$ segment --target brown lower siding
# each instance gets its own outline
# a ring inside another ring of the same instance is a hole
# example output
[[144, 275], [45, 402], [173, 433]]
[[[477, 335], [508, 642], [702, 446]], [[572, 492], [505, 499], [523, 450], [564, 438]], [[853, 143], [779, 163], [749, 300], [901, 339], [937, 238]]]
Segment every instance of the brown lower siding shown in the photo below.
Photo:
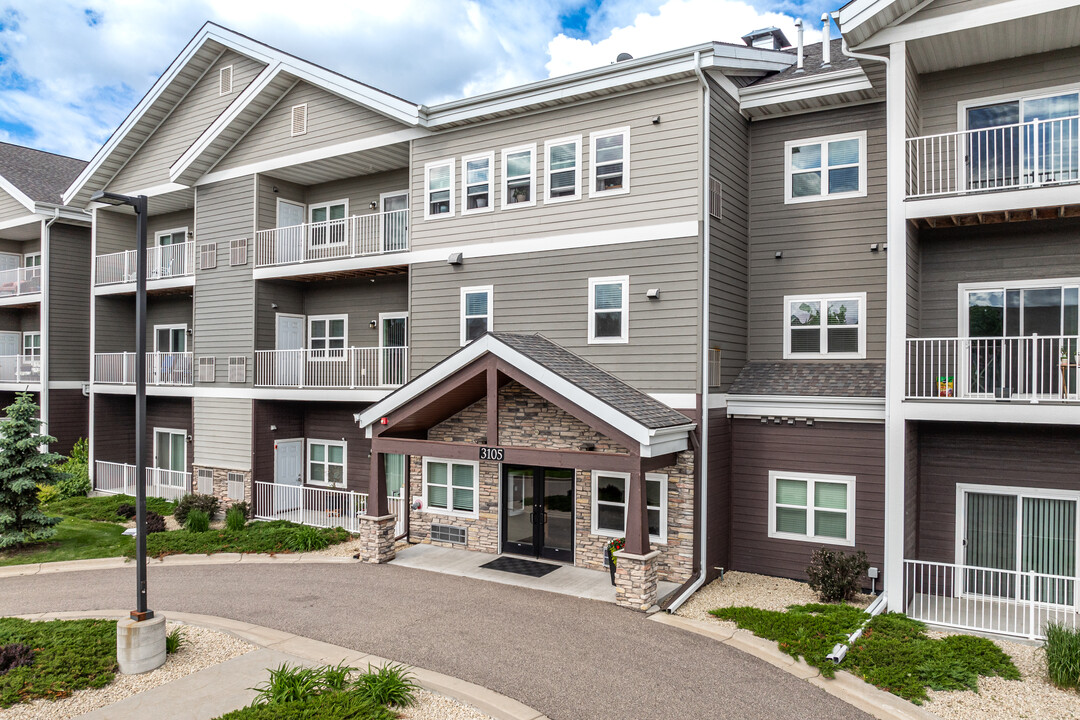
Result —
[[940, 423], [918, 423], [919, 546], [917, 560], [955, 563], [956, 533], [956, 484], [960, 483], [1078, 491], [1080, 487], [1080, 434], [1075, 427]]
[[[133, 464], [135, 460], [135, 401], [132, 395], [116, 395], [97, 393], [94, 399], [94, 458], [98, 461]], [[152, 396], [147, 398], [147, 425], [146, 444], [148, 465], [153, 463], [153, 428], [165, 428], [185, 431], [190, 438], [193, 432], [192, 399], [186, 398], [158, 397]], [[194, 444], [188, 441], [186, 466], [191, 472], [194, 460]]]
[[865, 550], [872, 566], [882, 567], [884, 534], [884, 425], [875, 423], [842, 423], [818, 422], [809, 427], [802, 421], [794, 425], [766, 423], [756, 419], [733, 419], [731, 423], [732, 476], [730, 513], [731, 539], [731, 569], [804, 580], [811, 553], [822, 544], [768, 537], [768, 483], [770, 471], [778, 471], [849, 475], [856, 476], [856, 546], [828, 546], [842, 551]]
[[89, 402], [80, 389], [50, 389], [48, 395], [49, 433], [56, 437], [58, 442], [51, 449], [66, 455], [78, 439], [88, 437], [88, 422]]
[[731, 502], [731, 423], [725, 409], [710, 410], [708, 429], [708, 452], [707, 531], [705, 541], [707, 545], [707, 555], [706, 580], [719, 576], [719, 568], [730, 567], [731, 530], [729, 510]]

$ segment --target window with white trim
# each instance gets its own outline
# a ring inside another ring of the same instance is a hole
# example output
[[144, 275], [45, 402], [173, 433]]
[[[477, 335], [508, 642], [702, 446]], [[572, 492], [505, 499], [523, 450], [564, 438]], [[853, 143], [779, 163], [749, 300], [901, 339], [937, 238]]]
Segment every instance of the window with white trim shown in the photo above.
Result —
[[321, 316], [308, 316], [308, 333], [310, 356], [312, 360], [344, 360], [347, 334], [347, 315], [325, 315]]
[[854, 293], [840, 295], [786, 296], [784, 300], [785, 322], [784, 359], [793, 359], [823, 357], [834, 358], [865, 359], [866, 329], [866, 293]]
[[[607, 471], [592, 471], [592, 534], [620, 537], [625, 534], [630, 483], [630, 473]], [[645, 476], [646, 488], [646, 500], [650, 540], [659, 543], [666, 543], [667, 535], [667, 495], [668, 475], [648, 472]]]
[[590, 197], [602, 197], [628, 193], [630, 189], [629, 164], [629, 149], [630, 127], [594, 132], [590, 136], [590, 165], [592, 176], [590, 187]]
[[628, 323], [629, 279], [627, 275], [616, 277], [589, 278], [589, 298], [588, 343], [628, 343]]
[[31, 267], [40, 267], [42, 263], [42, 256], [40, 252], [35, 253], [28, 253], [24, 255], [24, 267], [30, 268]]
[[502, 205], [503, 209], [530, 206], [535, 205], [535, 160], [536, 144], [502, 150], [502, 171], [503, 175], [502, 196]]
[[581, 148], [582, 136], [545, 141], [545, 202], [560, 202], [580, 199], [581, 195], [580, 170], [581, 162]]
[[308, 206], [310, 226], [309, 242], [313, 249], [331, 245], [345, 244], [347, 238], [346, 227], [348, 211], [348, 199], [312, 204]]
[[477, 498], [477, 484], [479, 463], [475, 462], [428, 458], [424, 458], [422, 475], [423, 481], [423, 497], [424, 507], [432, 513], [478, 517]]
[[492, 184], [494, 169], [494, 152], [462, 157], [462, 215], [490, 212], [493, 208], [492, 197]]
[[492, 329], [493, 310], [492, 306], [493, 292], [493, 286], [483, 286], [461, 288], [461, 309], [460, 342], [463, 346], [477, 339]]
[[769, 471], [769, 537], [851, 546], [855, 544], [855, 476], [849, 476]]
[[331, 487], [340, 487], [346, 484], [346, 445], [345, 441], [313, 440], [308, 439], [307, 444], [307, 484]]
[[41, 332], [25, 332], [23, 335], [23, 356], [40, 358], [41, 354]]
[[425, 219], [453, 216], [455, 211], [454, 186], [455, 160], [450, 159], [425, 164], [425, 198], [424, 213]]
[[866, 131], [856, 133], [785, 142], [785, 203], [793, 203], [850, 197], [866, 196]]

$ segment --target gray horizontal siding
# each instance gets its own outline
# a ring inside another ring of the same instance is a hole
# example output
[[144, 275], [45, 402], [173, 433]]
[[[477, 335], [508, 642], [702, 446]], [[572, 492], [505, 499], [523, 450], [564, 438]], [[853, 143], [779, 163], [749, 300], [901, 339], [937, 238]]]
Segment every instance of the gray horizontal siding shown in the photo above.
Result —
[[[135, 348], [135, 304], [132, 296], [103, 296], [95, 298], [95, 331], [93, 352], [98, 353], [121, 352], [134, 352]], [[148, 312], [150, 306], [148, 301]]]
[[[433, 135], [413, 141], [411, 246], [418, 249], [439, 246], [612, 229], [623, 227], [700, 219], [701, 90], [693, 82], [663, 86], [636, 93], [627, 93], [531, 115]], [[583, 182], [592, 182], [588, 145], [590, 132], [630, 126], [630, 193], [622, 195], [591, 199], [583, 183], [581, 201], [545, 205], [543, 201], [544, 141], [582, 134]], [[535, 207], [502, 210], [499, 184], [502, 178], [501, 149], [535, 143], [537, 148]], [[491, 151], [495, 153], [493, 212], [460, 216], [462, 156]], [[455, 185], [457, 216], [424, 221], [424, 163], [454, 157], [456, 161]], [[660, 124], [651, 122], [658, 115]]]
[[[867, 360], [883, 361], [885, 352], [886, 251], [870, 252], [870, 245], [886, 241], [886, 142], [882, 103], [751, 123], [750, 192], [750, 292], [749, 316], [750, 360], [759, 361], [782, 359], [785, 315], [783, 296], [812, 293], [867, 292]], [[784, 204], [784, 144], [788, 141], [866, 130], [867, 134], [867, 197]], [[780, 261], [774, 257], [777, 252], [784, 253]]]
[[194, 465], [245, 471], [251, 469], [252, 427], [252, 400], [231, 398], [195, 397], [193, 401], [194, 407]]
[[49, 381], [87, 381], [89, 374], [89, 301], [91, 289], [91, 253], [89, 228], [56, 223], [49, 229], [50, 249], [48, 266], [49, 284], [49, 308], [50, 330], [47, 342], [49, 357]]
[[[402, 169], [356, 177], [310, 186], [303, 186], [280, 180], [268, 175], [259, 175], [259, 199], [258, 226], [259, 230], [277, 227], [277, 200], [281, 199], [306, 204], [338, 201], [344, 199], [348, 201], [348, 212], [349, 216], [364, 215], [379, 211], [370, 209], [370, 203], [374, 202], [379, 210], [380, 193], [408, 190], [408, 170]], [[278, 193], [274, 192], [273, 187], [278, 187]]]
[[0, 190], [0, 221], [10, 220], [24, 216], [29, 215], [30, 211], [21, 203], [11, 195], [4, 191]]
[[94, 211], [95, 217], [94, 231], [95, 235], [95, 251], [97, 255], [104, 255], [123, 251], [135, 248], [136, 238], [135, 215], [123, 213], [117, 210], [98, 209]]
[[194, 209], [189, 209], [152, 216], [147, 220], [148, 245], [154, 245], [156, 233], [185, 228], [190, 232], [194, 232]]
[[[410, 334], [412, 378], [460, 348], [460, 287], [493, 284], [493, 327], [497, 332], [538, 332], [646, 392], [695, 392], [699, 384], [700, 324], [700, 240], [692, 237], [650, 242], [466, 260], [463, 266], [453, 267], [443, 263], [414, 265], [411, 277]], [[623, 275], [630, 275], [629, 304], [629, 344], [590, 345], [587, 341], [588, 277]], [[644, 293], [650, 288], [661, 288], [661, 300], [647, 300]]]

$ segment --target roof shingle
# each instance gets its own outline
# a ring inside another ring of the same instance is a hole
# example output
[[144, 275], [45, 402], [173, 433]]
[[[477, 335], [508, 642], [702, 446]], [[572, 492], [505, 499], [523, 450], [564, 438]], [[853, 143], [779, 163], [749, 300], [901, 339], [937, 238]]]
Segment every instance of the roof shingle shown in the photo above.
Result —
[[883, 398], [885, 394], [885, 363], [797, 362], [749, 362], [741, 371], [729, 389], [730, 395], [781, 395], [839, 397], [866, 397]]
[[[822, 66], [822, 53], [823, 43], [808, 44], [804, 46], [804, 66], [802, 70], [798, 70], [795, 64], [778, 73], [766, 76], [752, 83], [750, 87], [757, 87], [782, 81], [840, 71], [859, 66], [858, 60], [844, 55], [842, 51], [842, 39], [833, 39], [830, 43], [830, 64], [827, 68]], [[797, 50], [793, 48], [785, 48], [782, 52], [796, 54]]]
[[0, 174], [31, 199], [36, 202], [62, 204], [61, 195], [87, 165], [86, 161], [81, 160], [8, 143], [0, 143]]

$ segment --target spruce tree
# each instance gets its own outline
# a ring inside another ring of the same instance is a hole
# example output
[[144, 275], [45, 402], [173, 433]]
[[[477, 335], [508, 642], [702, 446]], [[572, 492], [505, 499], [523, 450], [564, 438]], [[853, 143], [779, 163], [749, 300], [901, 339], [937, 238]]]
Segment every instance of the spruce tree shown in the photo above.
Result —
[[60, 476], [53, 466], [63, 458], [57, 453], [43, 452], [42, 447], [56, 442], [56, 438], [40, 433], [42, 423], [38, 416], [38, 408], [29, 393], [18, 393], [15, 403], [5, 409], [6, 417], [0, 420], [0, 548], [8, 548], [19, 544], [47, 539], [56, 533], [54, 526], [62, 519], [47, 517], [40, 509], [37, 494], [37, 484], [53, 484]]

